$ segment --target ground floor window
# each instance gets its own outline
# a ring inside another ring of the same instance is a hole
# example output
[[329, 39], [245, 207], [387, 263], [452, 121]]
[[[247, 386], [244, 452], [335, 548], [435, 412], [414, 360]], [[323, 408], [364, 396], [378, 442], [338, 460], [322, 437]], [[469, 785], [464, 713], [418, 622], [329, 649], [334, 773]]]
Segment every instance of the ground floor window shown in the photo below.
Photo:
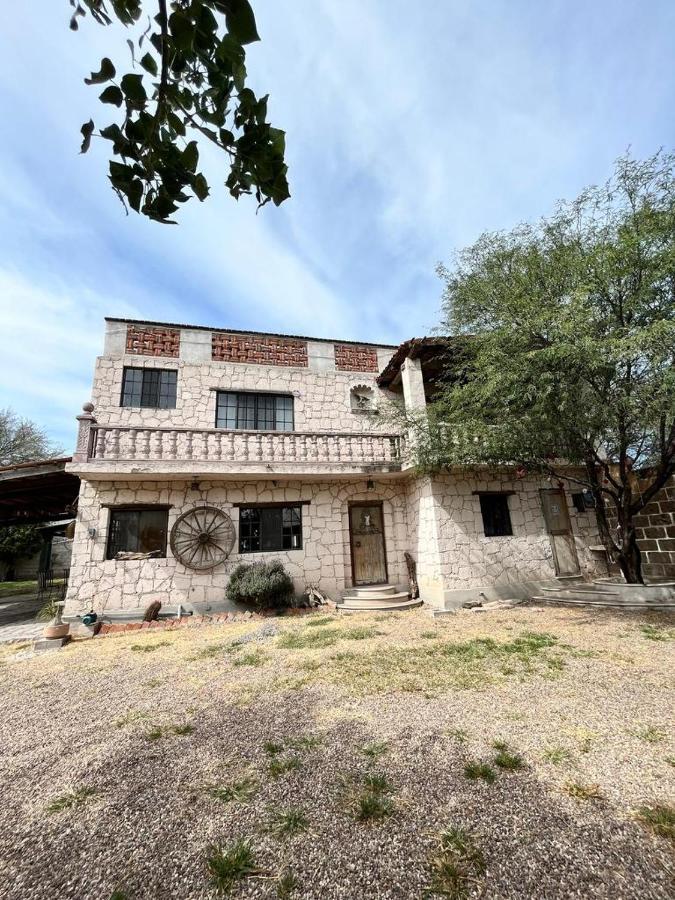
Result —
[[115, 508], [110, 510], [110, 520], [108, 532], [107, 559], [114, 559], [119, 552], [153, 553], [156, 557], [166, 557], [166, 552], [168, 525], [168, 509], [155, 507]]
[[504, 493], [480, 494], [480, 502], [485, 536], [509, 536], [513, 534], [508, 503], [508, 494]]
[[302, 549], [302, 505], [278, 505], [276, 506], [252, 506], [240, 508], [239, 525], [239, 549], [241, 553]]

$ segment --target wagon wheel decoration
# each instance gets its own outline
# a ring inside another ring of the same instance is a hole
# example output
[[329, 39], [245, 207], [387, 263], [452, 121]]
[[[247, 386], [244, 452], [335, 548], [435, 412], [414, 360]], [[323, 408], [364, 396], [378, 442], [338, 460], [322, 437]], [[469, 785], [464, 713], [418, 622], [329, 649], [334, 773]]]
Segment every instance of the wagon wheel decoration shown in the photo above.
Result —
[[230, 517], [217, 507], [201, 506], [188, 511], [179, 516], [171, 529], [170, 544], [174, 557], [188, 568], [199, 570], [206, 570], [221, 564], [229, 555], [235, 543], [235, 529]]

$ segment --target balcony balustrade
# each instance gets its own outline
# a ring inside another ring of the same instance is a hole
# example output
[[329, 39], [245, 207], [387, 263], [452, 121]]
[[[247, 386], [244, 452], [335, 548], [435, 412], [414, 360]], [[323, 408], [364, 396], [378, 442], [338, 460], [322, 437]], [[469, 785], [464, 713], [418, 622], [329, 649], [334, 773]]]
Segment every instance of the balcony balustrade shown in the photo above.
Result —
[[82, 462], [139, 462], [184, 461], [228, 464], [228, 469], [240, 464], [296, 464], [300, 467], [315, 465], [323, 469], [327, 466], [347, 467], [356, 466], [376, 466], [401, 467], [404, 440], [400, 434], [369, 432], [330, 432], [263, 431], [117, 426], [88, 423], [89, 432], [86, 453], [80, 454]]

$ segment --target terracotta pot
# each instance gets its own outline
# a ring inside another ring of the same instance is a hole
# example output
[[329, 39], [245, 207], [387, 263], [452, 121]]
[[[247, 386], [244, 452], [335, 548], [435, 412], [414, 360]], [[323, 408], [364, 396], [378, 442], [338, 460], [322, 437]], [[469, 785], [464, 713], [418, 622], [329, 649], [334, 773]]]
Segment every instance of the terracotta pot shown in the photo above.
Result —
[[70, 626], [69, 623], [65, 623], [61, 621], [57, 622], [53, 620], [43, 628], [43, 637], [46, 639], [53, 639], [62, 638], [68, 635]]

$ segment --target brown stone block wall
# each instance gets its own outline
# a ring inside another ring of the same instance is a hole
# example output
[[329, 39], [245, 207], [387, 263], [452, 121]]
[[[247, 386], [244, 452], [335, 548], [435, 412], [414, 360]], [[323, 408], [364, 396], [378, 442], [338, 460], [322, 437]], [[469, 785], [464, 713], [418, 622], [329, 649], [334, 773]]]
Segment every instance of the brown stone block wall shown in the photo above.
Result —
[[372, 347], [339, 344], [335, 344], [334, 350], [335, 354], [336, 369], [343, 371], [368, 372], [378, 372], [379, 370], [376, 348]]
[[303, 340], [269, 337], [261, 337], [220, 333], [213, 333], [212, 338], [212, 359], [218, 361], [267, 365], [297, 367], [308, 367], [307, 343]]
[[675, 479], [671, 481], [635, 518], [635, 522], [638, 544], [643, 554], [644, 574], [651, 579], [675, 579]]
[[180, 331], [176, 329], [161, 328], [127, 325], [126, 344], [126, 354], [178, 358], [180, 345]]

